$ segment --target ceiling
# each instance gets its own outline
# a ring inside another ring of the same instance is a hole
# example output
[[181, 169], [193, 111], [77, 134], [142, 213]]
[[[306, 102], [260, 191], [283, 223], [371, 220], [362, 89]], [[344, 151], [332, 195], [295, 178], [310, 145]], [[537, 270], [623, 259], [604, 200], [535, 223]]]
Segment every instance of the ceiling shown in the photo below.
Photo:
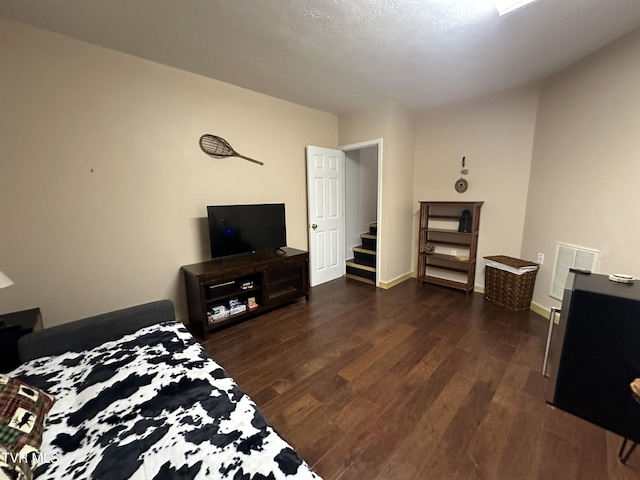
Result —
[[84, 0], [0, 0], [0, 15], [78, 39], [338, 115], [390, 99], [412, 109], [424, 109], [535, 82], [571, 64], [640, 26], [640, 0], [540, 0], [500, 18], [488, 0]]

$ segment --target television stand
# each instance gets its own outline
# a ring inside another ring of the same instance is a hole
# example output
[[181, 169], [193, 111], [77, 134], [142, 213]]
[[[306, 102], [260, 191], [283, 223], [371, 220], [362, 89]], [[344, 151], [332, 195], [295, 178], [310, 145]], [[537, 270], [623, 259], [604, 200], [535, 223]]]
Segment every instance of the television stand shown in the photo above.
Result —
[[309, 260], [308, 252], [287, 247], [271, 252], [261, 252], [239, 257], [231, 257], [221, 262], [214, 260], [181, 267], [185, 277], [190, 325], [195, 334], [206, 340], [210, 333], [242, 320], [248, 319], [303, 297], [309, 300], [309, 276], [308, 272]]

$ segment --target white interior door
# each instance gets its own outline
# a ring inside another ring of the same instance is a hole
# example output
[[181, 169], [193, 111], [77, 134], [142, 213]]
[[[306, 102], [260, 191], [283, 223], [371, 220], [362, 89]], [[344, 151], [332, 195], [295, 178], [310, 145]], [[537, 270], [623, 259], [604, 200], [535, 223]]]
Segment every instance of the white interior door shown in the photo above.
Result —
[[344, 221], [344, 153], [340, 151], [321, 147], [307, 146], [307, 183], [310, 259], [310, 285], [314, 286], [343, 276], [345, 272]]

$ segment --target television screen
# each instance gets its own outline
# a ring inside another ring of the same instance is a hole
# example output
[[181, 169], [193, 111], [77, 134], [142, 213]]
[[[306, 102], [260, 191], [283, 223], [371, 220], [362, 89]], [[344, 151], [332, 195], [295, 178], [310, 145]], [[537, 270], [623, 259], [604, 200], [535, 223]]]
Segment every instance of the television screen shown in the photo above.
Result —
[[207, 207], [211, 251], [212, 258], [217, 258], [245, 253], [275, 250], [286, 245], [285, 204], [255, 204], [253, 205], [231, 205], [211, 206]]

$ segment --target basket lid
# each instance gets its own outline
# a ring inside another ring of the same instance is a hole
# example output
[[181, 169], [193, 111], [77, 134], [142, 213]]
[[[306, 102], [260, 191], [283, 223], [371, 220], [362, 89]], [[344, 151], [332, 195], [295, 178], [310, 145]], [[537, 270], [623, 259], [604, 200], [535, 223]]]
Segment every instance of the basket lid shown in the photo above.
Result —
[[538, 266], [538, 264], [534, 262], [527, 261], [503, 255], [496, 255], [494, 256], [485, 256], [484, 259], [503, 264], [513, 267], [517, 268]]

